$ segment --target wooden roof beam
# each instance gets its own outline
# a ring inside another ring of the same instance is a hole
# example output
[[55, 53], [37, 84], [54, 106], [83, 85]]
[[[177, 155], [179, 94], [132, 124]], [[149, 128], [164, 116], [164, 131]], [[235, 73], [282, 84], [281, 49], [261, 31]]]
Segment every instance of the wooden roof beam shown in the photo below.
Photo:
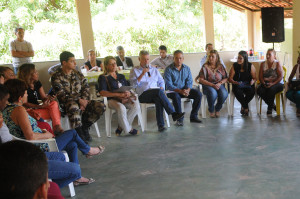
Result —
[[246, 0], [240, 0], [247, 4], [253, 5], [254, 6], [260, 9], [262, 8], [260, 7], [255, 4], [253, 4], [253, 3]]

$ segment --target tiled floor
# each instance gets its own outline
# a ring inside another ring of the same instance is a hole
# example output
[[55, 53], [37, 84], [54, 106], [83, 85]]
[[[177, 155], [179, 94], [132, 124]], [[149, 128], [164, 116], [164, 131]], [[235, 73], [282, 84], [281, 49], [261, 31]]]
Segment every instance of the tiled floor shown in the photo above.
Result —
[[[106, 151], [101, 155], [90, 159], [80, 156], [80, 160], [83, 176], [96, 178], [96, 183], [87, 186], [75, 187], [77, 199], [109, 199], [113, 198], [122, 199], [215, 199], [299, 199], [300, 193], [300, 119], [295, 116], [295, 107], [288, 105], [286, 116], [280, 116], [266, 117], [266, 106], [263, 106], [263, 113], [261, 117], [257, 116], [253, 106], [254, 113], [252, 117], [242, 118], [239, 113], [240, 105], [236, 100], [234, 117], [228, 117], [225, 106], [222, 111], [220, 118], [210, 119], [212, 118], [203, 119], [203, 124], [190, 124], [187, 114], [184, 127], [177, 127], [172, 124], [168, 130], [162, 133], [157, 132], [154, 109], [148, 110], [149, 127], [153, 130], [142, 133], [137, 136], [127, 136], [106, 138], [104, 130], [104, 116], [98, 123], [102, 136], [101, 138], [96, 138], [96, 131], [92, 128], [93, 141], [90, 145], [95, 146], [101, 144], [106, 147]], [[116, 128], [117, 124], [113, 116], [112, 130]], [[63, 195], [68, 196], [68, 188], [62, 189]], [[186, 104], [187, 112], [190, 113], [190, 105]]]

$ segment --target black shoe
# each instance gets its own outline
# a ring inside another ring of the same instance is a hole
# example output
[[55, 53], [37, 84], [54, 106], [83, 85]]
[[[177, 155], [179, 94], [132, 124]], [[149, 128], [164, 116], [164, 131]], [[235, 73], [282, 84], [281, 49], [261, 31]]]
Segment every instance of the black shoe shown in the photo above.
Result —
[[122, 132], [122, 129], [119, 127], [115, 130], [116, 136], [120, 136]]
[[271, 110], [267, 110], [267, 116], [272, 116], [272, 108]]
[[176, 125], [177, 126], [183, 126], [183, 124], [184, 126], [183, 121], [181, 121], [177, 120]]
[[162, 132], [166, 130], [167, 129], [163, 126], [159, 126], [158, 129], [159, 132]]
[[173, 121], [176, 121], [182, 119], [184, 116], [185, 112], [180, 113], [174, 112], [173, 114], [172, 112], [172, 117]]
[[140, 132], [138, 130], [134, 129], [133, 129], [128, 133], [132, 135], [136, 135]]
[[192, 123], [202, 123], [202, 121], [198, 118], [191, 118], [190, 121]]

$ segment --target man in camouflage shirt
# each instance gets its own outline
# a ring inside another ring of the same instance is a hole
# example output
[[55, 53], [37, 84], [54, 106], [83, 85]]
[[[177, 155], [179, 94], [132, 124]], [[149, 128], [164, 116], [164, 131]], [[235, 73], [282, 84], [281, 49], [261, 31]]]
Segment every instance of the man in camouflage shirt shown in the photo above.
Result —
[[62, 68], [58, 69], [51, 77], [51, 83], [60, 105], [69, 118], [72, 128], [75, 128], [81, 138], [85, 141], [92, 141], [89, 133], [89, 127], [98, 120], [105, 110], [105, 106], [101, 101], [90, 100], [89, 86], [87, 81], [81, 72], [75, 71], [76, 64], [74, 54], [67, 51], [65, 51], [60, 54], [60, 60]]

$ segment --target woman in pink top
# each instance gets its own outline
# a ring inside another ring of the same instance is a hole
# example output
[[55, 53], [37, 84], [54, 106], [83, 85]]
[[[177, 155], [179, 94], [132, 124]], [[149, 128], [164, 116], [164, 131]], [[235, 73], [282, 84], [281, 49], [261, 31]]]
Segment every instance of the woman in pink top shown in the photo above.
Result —
[[[228, 76], [226, 70], [222, 64], [220, 62], [220, 58], [218, 52], [215, 50], [211, 50], [207, 59], [205, 63], [201, 69], [198, 76], [196, 77], [195, 81], [203, 85], [203, 94], [207, 95], [208, 109], [210, 113], [210, 117], [219, 117], [222, 106], [226, 99], [228, 95], [228, 93], [224, 86], [224, 85], [227, 81]], [[216, 99], [217, 101], [216, 105], [215, 106]]]

